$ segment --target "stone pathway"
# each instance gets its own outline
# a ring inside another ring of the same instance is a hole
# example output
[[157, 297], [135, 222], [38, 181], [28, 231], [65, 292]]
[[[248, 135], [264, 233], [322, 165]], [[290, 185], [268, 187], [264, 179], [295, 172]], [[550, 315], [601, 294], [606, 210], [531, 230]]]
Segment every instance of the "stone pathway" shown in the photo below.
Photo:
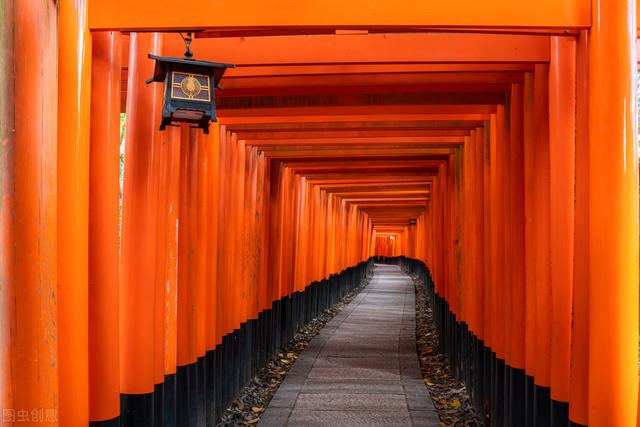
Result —
[[372, 281], [352, 302], [333, 318], [310, 343], [297, 360], [261, 418], [260, 426], [439, 426], [439, 419], [422, 378], [415, 343], [415, 296], [412, 280], [396, 266], [377, 265]]

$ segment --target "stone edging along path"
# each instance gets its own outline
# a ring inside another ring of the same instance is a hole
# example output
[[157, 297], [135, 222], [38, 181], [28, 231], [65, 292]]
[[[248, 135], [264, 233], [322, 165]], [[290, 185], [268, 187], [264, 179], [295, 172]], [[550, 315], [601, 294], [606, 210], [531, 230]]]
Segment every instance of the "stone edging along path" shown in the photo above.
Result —
[[414, 277], [416, 293], [417, 350], [425, 383], [433, 400], [435, 406], [440, 416], [441, 424], [445, 426], [482, 426], [483, 423], [477, 414], [464, 384], [451, 375], [448, 360], [438, 349], [438, 335], [433, 318], [432, 311], [426, 289], [420, 281]]
[[224, 411], [217, 423], [217, 427], [246, 426], [256, 425], [272, 398], [300, 355], [315, 335], [319, 333], [329, 321], [356, 297], [369, 283], [369, 279], [346, 295], [343, 300], [332, 307], [323, 311], [319, 316], [313, 319], [304, 327], [297, 331], [293, 338], [288, 342], [287, 346], [254, 377], [250, 384], [243, 389], [236, 400]]

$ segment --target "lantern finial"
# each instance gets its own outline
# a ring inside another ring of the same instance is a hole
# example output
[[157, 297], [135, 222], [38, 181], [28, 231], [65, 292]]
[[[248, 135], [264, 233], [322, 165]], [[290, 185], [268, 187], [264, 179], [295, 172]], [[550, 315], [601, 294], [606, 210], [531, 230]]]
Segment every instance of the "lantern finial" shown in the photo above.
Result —
[[183, 33], [180, 33], [181, 37], [182, 37], [186, 47], [186, 49], [184, 53], [185, 58], [191, 58], [193, 57], [193, 53], [190, 48], [190, 45], [193, 39], [192, 38], [192, 33], [188, 31], [186, 37], [181, 34]]

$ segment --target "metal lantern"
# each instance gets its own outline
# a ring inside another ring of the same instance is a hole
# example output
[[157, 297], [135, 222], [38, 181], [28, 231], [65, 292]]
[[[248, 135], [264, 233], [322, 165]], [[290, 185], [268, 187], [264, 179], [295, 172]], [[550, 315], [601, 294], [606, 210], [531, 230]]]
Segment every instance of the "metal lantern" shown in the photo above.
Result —
[[227, 68], [235, 68], [235, 64], [229, 64], [197, 60], [193, 59], [189, 46], [191, 39], [190, 35], [185, 40], [187, 47], [184, 58], [159, 56], [150, 54], [148, 56], [155, 61], [154, 76], [146, 82], [164, 82], [164, 98], [160, 130], [164, 130], [168, 126], [173, 126], [179, 123], [188, 123], [203, 129], [205, 134], [208, 134], [210, 121], [217, 121], [215, 103], [215, 88], [222, 89], [219, 84], [222, 77]]

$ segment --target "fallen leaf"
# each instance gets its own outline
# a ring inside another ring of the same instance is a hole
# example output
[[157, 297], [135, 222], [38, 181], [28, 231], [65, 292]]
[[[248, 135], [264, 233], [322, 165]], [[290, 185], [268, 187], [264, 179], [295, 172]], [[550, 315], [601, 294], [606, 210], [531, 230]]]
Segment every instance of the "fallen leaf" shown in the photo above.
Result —
[[457, 399], [455, 399], [450, 403], [451, 407], [458, 408], [461, 406], [461, 402]]
[[256, 419], [246, 420], [245, 419], [245, 423], [250, 424], [256, 424], [259, 420], [259, 418], [254, 418]]
[[256, 413], [260, 413], [264, 411], [265, 410], [264, 408], [256, 407], [252, 407], [252, 411]]

